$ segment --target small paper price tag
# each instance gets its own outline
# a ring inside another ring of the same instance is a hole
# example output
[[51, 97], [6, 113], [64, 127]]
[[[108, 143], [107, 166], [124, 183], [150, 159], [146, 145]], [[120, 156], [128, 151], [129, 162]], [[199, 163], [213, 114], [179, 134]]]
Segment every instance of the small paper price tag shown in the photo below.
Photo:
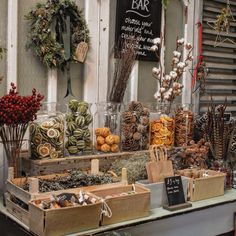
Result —
[[85, 60], [88, 50], [88, 44], [85, 42], [80, 42], [77, 47], [76, 50], [75, 55], [75, 59], [80, 62], [83, 63]]

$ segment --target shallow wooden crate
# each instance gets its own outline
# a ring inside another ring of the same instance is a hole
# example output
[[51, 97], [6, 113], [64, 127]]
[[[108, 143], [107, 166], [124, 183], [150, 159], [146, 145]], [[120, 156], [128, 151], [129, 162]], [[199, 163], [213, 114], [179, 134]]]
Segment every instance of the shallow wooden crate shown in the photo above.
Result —
[[60, 173], [65, 172], [65, 171], [74, 169], [84, 171], [90, 170], [91, 166], [91, 159], [99, 159], [100, 163], [100, 167], [101, 171], [109, 170], [110, 167], [115, 160], [119, 158], [128, 158], [137, 155], [148, 154], [150, 151], [140, 151], [138, 152], [130, 152], [112, 153], [95, 155], [81, 156], [73, 156], [62, 158], [55, 159], [35, 160], [29, 159], [29, 157], [23, 156], [22, 159], [22, 170], [26, 175], [30, 176], [49, 175], [47, 174]]
[[99, 227], [100, 218], [101, 212], [102, 202], [98, 200], [98, 202], [94, 204], [84, 206], [64, 207], [66, 208], [52, 209], [44, 210], [36, 206], [33, 201], [29, 202], [29, 227], [31, 232], [36, 235], [41, 236], [56, 236], [74, 233], [83, 231]]
[[[94, 186], [90, 186], [74, 188], [70, 189], [60, 190], [47, 192], [41, 193], [43, 192], [31, 192], [27, 191], [22, 188], [23, 186], [29, 178], [23, 177], [21, 178], [17, 178], [9, 180], [7, 180], [7, 183], [6, 188], [8, 193], [14, 196], [19, 199], [23, 202], [27, 204], [28, 204], [29, 201], [38, 199], [50, 196], [51, 194], [55, 194], [55, 195], [59, 194], [63, 192], [72, 193], [76, 193], [80, 190], [82, 189], [88, 191], [91, 189], [94, 189]], [[52, 179], [56, 177], [61, 177], [69, 175], [67, 174], [69, 173], [66, 173], [62, 174], [53, 174], [41, 176], [36, 176], [33, 178], [48, 179]], [[121, 185], [123, 183], [119, 182], [114, 183], [99, 185], [98, 185], [100, 189]]]
[[[219, 196], [224, 195], [224, 191], [225, 175], [224, 173], [211, 170], [207, 170], [209, 176], [208, 177], [194, 178], [196, 179], [190, 178], [189, 183], [190, 201], [194, 201], [193, 202], [197, 201], [211, 198]], [[203, 173], [206, 171], [204, 170], [201, 172]]]
[[10, 197], [7, 193], [5, 198], [6, 200], [6, 208], [9, 213], [14, 216], [18, 219], [24, 224], [27, 226], [29, 226], [29, 214], [28, 210], [22, 208], [22, 207], [11, 201]]
[[[103, 215], [102, 220], [102, 225], [107, 225], [116, 223], [128, 220], [140, 218], [148, 216], [150, 213], [150, 190], [140, 185], [135, 184], [135, 189], [136, 193], [122, 196], [114, 196], [111, 195], [119, 194], [131, 191], [133, 189], [132, 185], [114, 186], [110, 188], [103, 189], [99, 189], [99, 187], [95, 187], [94, 190], [89, 191], [99, 197], [103, 198], [112, 212], [112, 216], [110, 218]], [[110, 195], [112, 197], [106, 200], [105, 197]]]

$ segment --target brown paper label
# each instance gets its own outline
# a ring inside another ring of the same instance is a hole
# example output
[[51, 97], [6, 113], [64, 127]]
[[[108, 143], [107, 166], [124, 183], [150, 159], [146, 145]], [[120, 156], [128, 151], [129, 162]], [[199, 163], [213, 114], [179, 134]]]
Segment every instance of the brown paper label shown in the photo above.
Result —
[[76, 50], [75, 55], [75, 59], [80, 62], [83, 63], [85, 60], [88, 50], [88, 44], [85, 42], [80, 42], [77, 47]]

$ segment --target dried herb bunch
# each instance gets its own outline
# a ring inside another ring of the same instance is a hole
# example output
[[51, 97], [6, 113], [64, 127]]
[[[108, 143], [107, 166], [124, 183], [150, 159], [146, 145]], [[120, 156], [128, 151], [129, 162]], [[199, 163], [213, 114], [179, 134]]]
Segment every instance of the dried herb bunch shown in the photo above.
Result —
[[116, 54], [118, 54], [118, 58], [115, 65], [112, 88], [108, 97], [108, 100], [112, 102], [122, 102], [127, 85], [135, 62], [138, 46], [138, 40], [135, 36], [131, 36], [127, 38], [122, 42], [122, 43], [120, 51]]
[[146, 164], [149, 159], [149, 155], [147, 154], [136, 154], [131, 157], [132, 158], [124, 159], [117, 159], [112, 165], [110, 170], [117, 174], [119, 177], [124, 166], [127, 170], [127, 175], [129, 184], [130, 183], [134, 183], [135, 181], [147, 179]]
[[211, 100], [211, 105], [209, 106], [207, 114], [202, 118], [200, 126], [200, 131], [202, 131], [203, 135], [206, 140], [206, 141], [210, 142], [210, 148], [212, 155], [215, 160], [226, 160], [227, 158], [228, 151], [230, 142], [234, 127], [235, 127], [235, 122], [232, 121], [228, 123], [225, 121], [224, 116], [227, 105], [226, 104], [226, 100], [224, 104], [217, 106]]
[[[98, 175], [92, 174], [86, 174], [80, 171], [71, 171], [69, 175], [67, 176], [56, 176], [52, 179], [39, 179], [39, 192], [47, 192], [61, 190], [86, 186], [97, 185], [105, 184], [114, 182], [114, 181], [111, 174]], [[29, 191], [29, 185], [27, 180], [26, 182], [23, 186], [23, 189]]]

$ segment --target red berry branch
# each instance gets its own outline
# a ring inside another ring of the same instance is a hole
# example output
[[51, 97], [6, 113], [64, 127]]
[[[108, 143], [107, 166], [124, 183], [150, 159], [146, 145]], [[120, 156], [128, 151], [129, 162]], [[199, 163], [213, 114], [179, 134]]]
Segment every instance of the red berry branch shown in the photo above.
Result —
[[8, 94], [3, 96], [0, 100], [0, 136], [2, 140], [8, 161], [8, 165], [15, 168], [15, 173], [17, 176], [17, 165], [16, 160], [20, 150], [25, 133], [28, 127], [29, 122], [34, 120], [37, 118], [36, 113], [40, 109], [41, 103], [44, 97], [40, 94], [37, 94], [35, 89], [32, 90], [32, 96], [21, 96], [17, 91], [17, 89], [14, 83], [11, 83], [11, 88]]

